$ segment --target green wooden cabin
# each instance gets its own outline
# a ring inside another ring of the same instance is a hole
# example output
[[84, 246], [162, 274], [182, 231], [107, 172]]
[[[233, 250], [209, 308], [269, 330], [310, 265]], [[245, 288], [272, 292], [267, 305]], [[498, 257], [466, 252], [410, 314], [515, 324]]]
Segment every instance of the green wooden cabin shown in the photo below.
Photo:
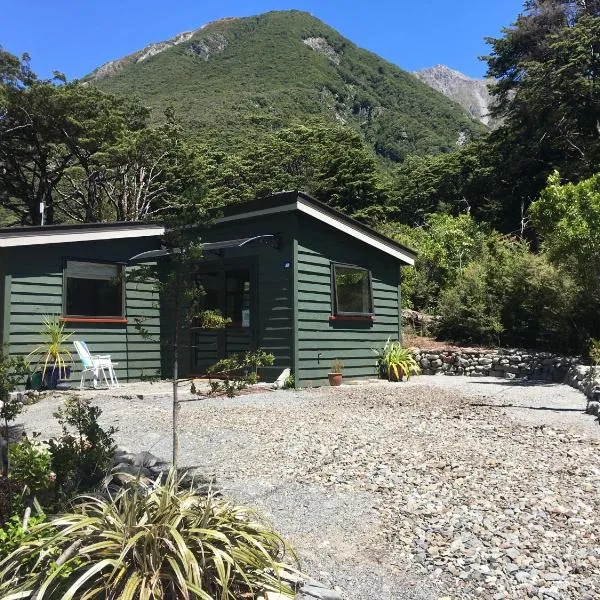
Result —
[[[400, 336], [400, 267], [413, 264], [415, 253], [303, 193], [283, 192], [264, 199], [230, 207], [213, 225], [196, 230], [204, 245], [204, 257], [194, 283], [203, 285], [205, 309], [219, 309], [233, 321], [224, 331], [191, 328], [179, 361], [182, 375], [200, 376], [221, 357], [259, 347], [274, 354], [275, 366], [263, 370], [264, 380], [273, 381], [287, 368], [291, 368], [298, 386], [324, 385], [333, 360], [343, 360], [345, 378], [375, 377], [374, 348]], [[139, 223], [117, 223], [0, 229], [0, 336], [11, 354], [26, 356], [40, 343], [43, 315], [59, 315], [75, 339], [85, 339], [93, 354], [108, 354], [118, 363], [117, 374], [121, 382], [146, 376], [169, 376], [168, 345], [163, 344], [172, 323], [168, 308], [151, 285], [127, 282], [116, 285], [117, 275], [136, 266], [128, 261], [137, 254], [160, 249], [164, 227]], [[152, 337], [143, 337], [134, 324], [140, 318]], [[79, 361], [75, 355], [73, 381], [79, 379]]]
[[230, 207], [215, 224], [199, 233], [204, 244], [204, 263], [197, 278], [205, 290], [205, 309], [219, 309], [233, 321], [224, 331], [190, 330], [190, 350], [182, 356], [183, 370], [186, 375], [201, 375], [216, 358], [259, 347], [275, 355], [274, 367], [263, 370], [264, 379], [272, 381], [286, 368], [292, 369], [298, 386], [325, 385], [333, 359], [343, 360], [345, 378], [376, 377], [375, 359], [372, 349], [383, 345], [388, 338], [399, 339], [401, 334], [400, 289], [401, 267], [414, 264], [414, 252], [303, 193], [283, 192], [263, 199]]
[[[123, 381], [160, 374], [160, 344], [156, 341], [142, 339], [134, 324], [135, 317], [146, 318], [145, 323], [158, 340], [160, 335], [159, 298], [151, 286], [129, 283], [116, 283], [118, 276], [127, 266], [128, 259], [141, 251], [159, 248], [164, 227], [139, 223], [115, 223], [111, 224], [66, 225], [0, 229], [0, 338], [10, 354], [26, 356], [41, 342], [42, 319], [46, 315], [57, 315], [64, 321], [66, 330], [73, 332], [73, 338], [85, 340], [94, 354], [110, 354], [113, 361], [118, 362], [117, 377]], [[74, 355], [74, 371], [71, 378], [75, 383], [79, 380], [80, 363], [73, 347], [68, 344]]]

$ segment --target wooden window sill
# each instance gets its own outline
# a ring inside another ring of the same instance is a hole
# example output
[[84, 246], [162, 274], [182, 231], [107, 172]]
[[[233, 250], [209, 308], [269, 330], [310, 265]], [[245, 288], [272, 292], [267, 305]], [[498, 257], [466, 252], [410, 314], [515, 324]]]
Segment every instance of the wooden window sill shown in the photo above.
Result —
[[70, 317], [66, 316], [59, 319], [66, 323], [94, 323], [117, 324], [127, 324], [129, 320], [125, 318], [107, 317]]
[[375, 317], [372, 315], [332, 315], [329, 317], [329, 321], [364, 321], [371, 322], [375, 321]]

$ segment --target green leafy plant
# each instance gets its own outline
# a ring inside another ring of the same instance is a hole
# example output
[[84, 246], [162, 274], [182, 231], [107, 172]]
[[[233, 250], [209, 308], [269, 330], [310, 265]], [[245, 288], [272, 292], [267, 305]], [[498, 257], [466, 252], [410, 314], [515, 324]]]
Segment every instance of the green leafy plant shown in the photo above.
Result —
[[283, 389], [294, 389], [296, 388], [296, 384], [295, 377], [294, 373], [290, 373], [286, 378], [283, 384]]
[[0, 563], [0, 597], [27, 597], [35, 593], [38, 600], [54, 598], [99, 600], [107, 598], [184, 598], [232, 600], [257, 597], [267, 591], [274, 591], [291, 598], [294, 592], [281, 582], [281, 575], [292, 570], [281, 562], [287, 552], [293, 554], [284, 540], [261, 520], [252, 510], [212, 497], [200, 497], [191, 490], [181, 489], [181, 481], [172, 468], [163, 485], [154, 486], [135, 479], [112, 496], [107, 488], [106, 496], [83, 496], [74, 503], [72, 511], [32, 528], [34, 539], [26, 538], [19, 547]]
[[113, 426], [105, 430], [99, 425], [98, 420], [102, 412], [100, 408], [91, 404], [90, 400], [76, 396], [66, 400], [63, 406], [54, 414], [62, 428], [62, 435], [57, 439], [49, 440], [49, 447], [52, 457], [52, 466], [56, 476], [57, 492], [68, 495], [81, 490], [86, 491], [92, 489], [102, 481], [113, 458], [115, 449], [114, 436], [116, 430]]
[[274, 355], [263, 350], [260, 348], [255, 351], [246, 352], [243, 358], [244, 367], [248, 381], [252, 383], [257, 383], [260, 378], [258, 372], [259, 368], [273, 365], [274, 361]]
[[344, 365], [343, 361], [339, 359], [334, 359], [331, 364], [331, 370], [330, 372], [334, 374], [339, 374], [343, 373]]
[[411, 374], [418, 374], [421, 370], [410, 349], [402, 347], [402, 344], [398, 341], [392, 342], [389, 337], [384, 346], [380, 349], [372, 349], [376, 356], [377, 366], [379, 375], [387, 378], [391, 381], [400, 381], [405, 375], [408, 381]]
[[[244, 389], [249, 385], [258, 381], [258, 368], [272, 365], [274, 361], [274, 356], [261, 349], [254, 351], [249, 351], [243, 354], [238, 354], [222, 359], [215, 364], [208, 368], [210, 390], [209, 395], [224, 393], [229, 397], [233, 397], [238, 392]], [[197, 391], [194, 385], [191, 392], [200, 395], [206, 395], [201, 392]]]
[[[42, 523], [46, 521], [46, 515], [42, 512], [38, 512], [27, 519], [24, 527], [24, 520], [21, 516], [16, 514], [6, 521], [0, 530], [0, 561], [20, 547], [27, 539], [35, 539], [35, 536], [32, 537], [30, 531]], [[30, 564], [34, 563], [33, 558]]]
[[600, 366], [600, 339], [592, 338], [589, 341], [588, 351], [588, 355], [591, 362], [593, 366]]
[[35, 438], [31, 439], [26, 437], [20, 441], [9, 446], [9, 458], [10, 466], [9, 477], [21, 487], [24, 494], [34, 496], [50, 487], [56, 476], [52, 471], [52, 456], [49, 450], [44, 448]]
[[0, 416], [4, 425], [4, 437], [8, 442], [9, 428], [9, 423], [15, 419], [22, 411], [24, 407], [24, 403], [21, 398], [10, 395], [18, 386], [24, 382], [29, 372], [27, 365], [22, 357], [12, 357], [4, 353], [0, 348]]
[[66, 345], [74, 333], [64, 333], [65, 323], [59, 320], [59, 316], [53, 316], [43, 316], [43, 323], [44, 326], [40, 334], [44, 341], [35, 348], [27, 357], [32, 363], [35, 358], [37, 359], [34, 369], [42, 365], [42, 378], [46, 377], [47, 372], [51, 372], [58, 371], [59, 375], [65, 373], [67, 366], [72, 364], [73, 360], [72, 354]]
[[232, 323], [231, 318], [224, 317], [219, 310], [203, 310], [197, 315], [198, 326], [205, 329], [221, 329]]

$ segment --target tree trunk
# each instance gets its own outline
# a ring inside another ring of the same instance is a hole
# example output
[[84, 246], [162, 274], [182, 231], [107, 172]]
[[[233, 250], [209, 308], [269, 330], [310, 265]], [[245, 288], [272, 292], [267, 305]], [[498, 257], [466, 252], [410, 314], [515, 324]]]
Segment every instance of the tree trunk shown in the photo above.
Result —
[[179, 298], [180, 290], [180, 272], [179, 274], [180, 265], [176, 263], [176, 282], [175, 305], [174, 335], [173, 344], [173, 391], [172, 424], [172, 463], [174, 468], [178, 469], [179, 453], [179, 441], [178, 426], [180, 406], [178, 399], [178, 344], [180, 316], [180, 302]]
[[[176, 470], [178, 467], [179, 453], [179, 445], [178, 424], [180, 407], [178, 399], [178, 346], [176, 341], [174, 344], [173, 380], [173, 398], [172, 431], [172, 460], [173, 466]], [[177, 339], [178, 334], [175, 332], [175, 339]]]

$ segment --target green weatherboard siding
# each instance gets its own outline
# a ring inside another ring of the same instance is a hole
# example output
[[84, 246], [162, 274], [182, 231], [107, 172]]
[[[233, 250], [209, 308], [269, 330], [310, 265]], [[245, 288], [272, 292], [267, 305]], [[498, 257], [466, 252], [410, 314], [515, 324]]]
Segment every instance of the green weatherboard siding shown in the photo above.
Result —
[[[4, 330], [11, 354], [26, 356], [41, 342], [42, 319], [44, 315], [63, 315], [63, 268], [66, 259], [123, 262], [137, 253], [155, 246], [157, 242], [150, 239], [120, 239], [116, 240], [70, 243], [40, 246], [31, 246], [8, 248], [2, 252], [10, 273], [10, 293], [5, 294], [5, 317]], [[110, 354], [113, 361], [119, 363], [116, 370], [118, 378], [123, 381], [138, 379], [143, 376], [156, 376], [160, 371], [160, 326], [158, 296], [152, 286], [128, 282], [126, 286], [125, 316], [128, 323], [67, 323], [66, 330], [73, 333], [72, 339], [81, 339], [87, 342], [93, 354]], [[70, 341], [68, 346], [74, 357], [71, 380], [77, 382], [80, 376], [80, 362]], [[144, 339], [135, 327], [135, 319], [142, 319], [145, 327], [152, 335], [152, 339]]]
[[[376, 377], [375, 358], [372, 349], [384, 344], [388, 338], [398, 339], [400, 335], [399, 291], [400, 275], [400, 265], [397, 260], [353, 238], [302, 215], [298, 219], [297, 283], [297, 356], [295, 368], [297, 381], [300, 386], [323, 385], [327, 383], [327, 374], [334, 359], [341, 359], [344, 364], [344, 374], [345, 378]], [[374, 311], [374, 322], [349, 320], [331, 321], [330, 317], [333, 313], [333, 302], [331, 284], [331, 262], [346, 263], [369, 269], [372, 276]]]

